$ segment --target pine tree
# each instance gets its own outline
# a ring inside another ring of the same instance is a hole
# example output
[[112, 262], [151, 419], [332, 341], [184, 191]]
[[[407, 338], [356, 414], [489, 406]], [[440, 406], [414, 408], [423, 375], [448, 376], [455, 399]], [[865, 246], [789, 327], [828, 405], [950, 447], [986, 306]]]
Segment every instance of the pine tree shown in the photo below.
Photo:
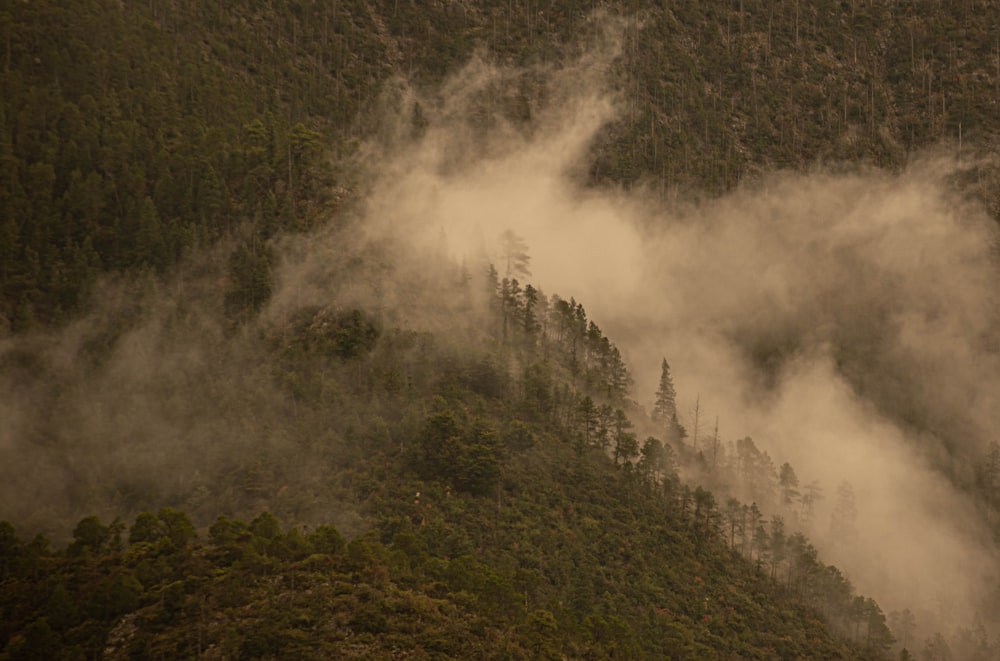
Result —
[[685, 436], [683, 428], [678, 422], [676, 408], [676, 392], [671, 378], [669, 365], [664, 357], [661, 366], [661, 375], [653, 412], [653, 420], [664, 429], [666, 441], [678, 441]]
[[781, 489], [783, 505], [790, 510], [799, 499], [799, 481], [792, 466], [787, 461], [779, 468], [779, 484]]
[[656, 400], [653, 413], [654, 420], [661, 421], [669, 420], [676, 417], [676, 392], [671, 378], [669, 365], [664, 357], [661, 366], [661, 376], [658, 389], [656, 395]]
[[807, 526], [812, 524], [816, 504], [822, 499], [822, 489], [818, 481], [814, 480], [804, 487], [804, 492], [801, 497], [801, 510], [799, 516], [800, 521]]
[[718, 457], [718, 451], [720, 446], [719, 427], [719, 420], [716, 416], [714, 431], [711, 441], [711, 469], [714, 473], [716, 469]]
[[1000, 493], [1000, 444], [993, 440], [989, 445], [985, 459], [980, 470], [983, 497], [985, 501], [987, 522], [993, 524], [998, 502], [998, 493]]
[[531, 275], [530, 266], [530, 258], [526, 242], [521, 237], [509, 229], [503, 232], [500, 237], [502, 254], [505, 262], [505, 278], [520, 277], [527, 277]]
[[485, 292], [488, 297], [490, 314], [493, 321], [490, 333], [498, 340], [502, 338], [503, 320], [503, 294], [497, 270], [491, 262], [488, 268], [485, 284]]
[[598, 410], [590, 396], [586, 396], [581, 399], [577, 410], [579, 422], [583, 435], [584, 444], [589, 447], [598, 423]]
[[770, 557], [772, 579], [776, 579], [778, 575], [777, 570], [779, 565], [785, 559], [787, 539], [785, 535], [785, 526], [783, 518], [775, 514], [770, 523], [770, 532], [767, 538], [767, 546]]
[[856, 537], [855, 521], [857, 514], [854, 491], [851, 483], [845, 480], [838, 486], [837, 499], [831, 517], [830, 529], [833, 539], [838, 542], [849, 543]]
[[662, 469], [664, 452], [663, 447], [660, 441], [654, 437], [648, 437], [644, 443], [640, 451], [641, 457], [639, 463], [640, 474], [647, 484], [654, 485], [659, 482]]
[[524, 302], [523, 311], [523, 329], [527, 338], [533, 342], [533, 336], [540, 328], [535, 309], [538, 303], [538, 292], [532, 285], [528, 284], [524, 286], [523, 295]]
[[622, 409], [616, 409], [614, 412], [613, 423], [613, 433], [614, 443], [613, 454], [614, 462], [616, 466], [622, 461], [626, 463], [630, 463], [632, 458], [638, 454], [639, 449], [636, 434], [630, 430], [633, 426]]

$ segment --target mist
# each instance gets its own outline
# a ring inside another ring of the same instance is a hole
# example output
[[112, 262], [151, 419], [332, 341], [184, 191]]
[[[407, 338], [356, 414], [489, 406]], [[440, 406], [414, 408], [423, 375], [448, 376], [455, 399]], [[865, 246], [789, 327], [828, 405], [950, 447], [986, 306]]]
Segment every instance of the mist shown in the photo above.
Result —
[[[367, 212], [369, 231], [387, 232], [415, 246], [433, 244], [461, 263], [499, 262], [498, 235], [508, 228], [526, 239], [532, 253], [532, 283], [546, 293], [576, 298], [622, 350], [635, 378], [634, 397], [650, 409], [663, 356], [669, 359], [683, 412], [701, 402], [703, 431], [717, 418], [724, 443], [749, 435], [779, 463], [791, 462], [803, 484], [817, 480], [825, 494], [809, 534], [826, 561], [842, 567], [859, 591], [875, 597], [886, 612], [909, 607], [923, 623], [947, 632], [985, 612], [997, 586], [997, 554], [966, 490], [995, 428], [997, 380], [996, 223], [955, 182], [977, 163], [959, 161], [942, 150], [915, 155], [904, 172], [893, 173], [862, 167], [817, 168], [810, 173], [770, 172], [717, 199], [662, 195], [654, 182], [628, 190], [587, 185], [585, 175], [592, 146], [622, 107], [592, 61], [548, 75], [558, 103], [536, 109], [528, 128], [493, 115], [489, 129], [477, 134], [469, 99], [512, 74], [475, 61], [457, 77], [463, 94], [425, 98], [403, 95], [399, 117], [408, 117], [415, 102], [434, 109], [424, 132], [379, 152]], [[830, 535], [829, 523], [838, 485], [848, 481], [857, 496], [857, 539], [847, 545]], [[691, 414], [681, 419], [691, 432]]]
[[221, 515], [248, 518], [266, 509], [294, 524], [333, 522], [350, 535], [361, 528], [355, 501], [340, 484], [332, 483], [318, 458], [354, 453], [343, 434], [350, 421], [339, 421], [336, 406], [325, 412], [298, 407], [278, 385], [271, 367], [263, 360], [274, 331], [263, 321], [234, 329], [221, 312], [227, 245], [186, 259], [178, 272], [162, 278], [142, 277], [130, 282], [111, 277], [98, 285], [90, 313], [62, 329], [41, 331], [0, 341], [0, 517], [11, 520], [23, 534], [43, 533], [57, 545], [65, 543], [72, 526], [84, 516], [97, 515], [107, 524], [119, 516], [127, 527], [139, 511], [180, 506], [201, 526]]
[[[124, 503], [195, 503], [203, 492], [204, 512], [227, 513], [226, 496], [209, 502], [206, 488], [213, 473], [281, 473], [291, 486], [287, 492], [260, 494], [259, 505], [281, 512], [280, 501], [301, 489], [294, 520], [331, 521], [349, 535], [359, 518], [340, 486], [326, 486], [308, 448], [321, 443], [360, 452], [335, 410], [305, 419], [258, 361], [259, 340], [300, 308], [310, 305], [372, 308], [390, 324], [469, 339], [478, 303], [465, 299], [427, 301], [463, 267], [475, 279], [500, 258], [499, 235], [509, 228], [530, 245], [532, 283], [545, 293], [576, 298], [622, 351], [635, 379], [634, 398], [649, 409], [664, 356], [670, 361], [682, 413], [699, 400], [706, 424], [717, 417], [723, 442], [750, 436], [779, 463], [791, 462], [803, 483], [819, 481], [825, 496], [809, 536], [826, 561], [839, 565], [860, 592], [875, 598], [886, 612], [907, 607], [942, 630], [968, 624], [996, 593], [998, 558], [967, 492], [996, 424], [999, 384], [995, 222], [954, 183], [972, 165], [936, 152], [919, 156], [900, 174], [862, 168], [768, 173], [717, 199], [664, 195], [652, 180], [629, 190], [591, 185], [586, 177], [595, 144], [624, 109], [607, 73], [616, 53], [612, 39], [572, 65], [513, 71], [477, 58], [437, 91], [414, 90], [401, 80], [385, 92], [383, 131], [351, 162], [360, 196], [348, 223], [334, 220], [313, 234], [279, 240], [273, 298], [257, 320], [234, 334], [214, 312], [220, 301], [218, 256], [185, 267], [164, 285], [103, 283], [95, 312], [63, 330], [3, 341], [0, 351], [7, 367], [0, 385], [0, 505], [18, 524], [46, 529], [74, 514], [114, 515]], [[857, 540], [848, 546], [829, 535], [829, 516], [838, 484], [849, 480], [857, 495]], [[81, 346], [105, 338], [110, 347], [99, 368], [76, 364]], [[118, 500], [100, 497], [103, 479], [121, 485]], [[124, 318], [124, 332], [106, 338]]]

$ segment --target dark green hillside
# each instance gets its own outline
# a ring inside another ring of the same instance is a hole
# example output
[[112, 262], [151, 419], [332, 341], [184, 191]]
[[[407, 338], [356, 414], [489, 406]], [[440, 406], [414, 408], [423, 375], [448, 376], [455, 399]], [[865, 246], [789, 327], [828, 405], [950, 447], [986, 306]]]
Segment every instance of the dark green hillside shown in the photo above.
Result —
[[[617, 15], [623, 52], [609, 74], [609, 85], [620, 94], [622, 114], [595, 146], [589, 169], [594, 184], [647, 181], [660, 191], [723, 191], [768, 168], [809, 168], [819, 161], [900, 167], [914, 150], [946, 140], [970, 153], [993, 150], [999, 126], [996, 2], [864, 2], [765, 0], [730, 2], [474, 2], [420, 3], [410, 1], [135, 3], [78, 0], [11, 3], [0, 11], [0, 316], [5, 330], [62, 322], [86, 306], [87, 286], [103, 271], [167, 270], [185, 251], [235, 235], [246, 246], [234, 249], [230, 314], [238, 319], [266, 298], [270, 256], [261, 246], [276, 230], [299, 230], [334, 212], [351, 172], [331, 173], [329, 161], [347, 155], [378, 126], [379, 103], [389, 78], [399, 76], [426, 90], [477, 52], [510, 64], [542, 67], [572, 59], [593, 45], [602, 23]], [[523, 122], [541, 102], [542, 87], [529, 75], [515, 90], [493, 100], [506, 115]], [[999, 210], [993, 170], [977, 173], [974, 188]]]
[[[266, 271], [266, 258], [253, 248], [278, 230], [304, 228], [335, 208], [327, 155], [346, 148], [364, 129], [364, 117], [357, 111], [373, 97], [388, 72], [373, 25], [362, 3], [300, 6], [280, 13], [264, 5], [96, 2], [12, 3], [0, 12], [0, 42], [6, 44], [0, 82], [0, 247], [0, 314], [13, 329], [62, 321], [86, 305], [87, 286], [100, 272], [145, 269], [164, 272], [187, 251], [229, 236], [246, 234], [252, 264]], [[234, 260], [233, 307], [260, 305], [240, 290], [262, 288], [240, 263], [248, 260], [238, 248]]]
[[[592, 189], [643, 186], [662, 197], [718, 195], [773, 169], [807, 170], [819, 164], [897, 169], [927, 146], [991, 156], [1000, 130], [998, 3], [759, 0], [649, 2], [340, 0], [206, 1], [16, 0], [0, 6], [0, 517], [0, 660], [110, 658], [879, 659], [899, 652], [878, 603], [862, 595], [776, 512], [812, 512], [817, 490], [744, 437], [718, 466], [684, 437], [672, 384], [661, 389], [651, 417], [642, 410], [625, 357], [576, 299], [546, 294], [528, 284], [528, 249], [514, 233], [504, 235], [507, 265], [456, 264], [359, 228], [372, 171], [370, 143], [402, 149], [427, 126], [443, 82], [473, 57], [508, 66], [503, 82], [477, 90], [467, 125], [487, 130], [498, 117], [529, 133], [539, 109], [562, 101], [547, 83], [553, 70], [593, 52], [604, 41], [621, 42], [603, 80], [619, 110], [575, 171]], [[1000, 217], [996, 167], [976, 164], [961, 184]], [[1000, 454], [994, 446], [978, 479], [986, 518], [994, 523]], [[409, 85], [419, 99], [399, 128], [396, 98]], [[706, 483], [749, 496], [746, 504], [705, 490]], [[997, 650], [980, 626], [983, 657]], [[946, 658], [932, 638], [927, 658]], [[907, 610], [899, 630], [916, 629]]]
[[[195, 506], [198, 531], [182, 510], [154, 505], [126, 523], [87, 517], [78, 523], [67, 548], [54, 553], [45, 537], [21, 541], [10, 523], [0, 528], [1, 658], [537, 658], [815, 658], [878, 658], [893, 640], [877, 604], [853, 595], [849, 581], [821, 562], [802, 536], [755, 536], [747, 556], [731, 545], [721, 510], [711, 493], [679, 483], [674, 446], [651, 437], [640, 444], [630, 416], [640, 415], [627, 398], [628, 373], [615, 347], [579, 305], [506, 279], [489, 279], [483, 317], [465, 330], [467, 346], [460, 353], [446, 335], [400, 331], [362, 312], [303, 308], [275, 333], [261, 334], [257, 350], [270, 352], [268, 363], [292, 442], [278, 447], [262, 429], [250, 431], [264, 446], [190, 490], [184, 504]], [[281, 525], [271, 513], [232, 517], [261, 504], [300, 522], [343, 518], [336, 508], [357, 509], [348, 539], [328, 524]], [[482, 289], [472, 281], [458, 281], [446, 301]], [[264, 411], [255, 412], [261, 428], [280, 421]], [[337, 427], [336, 436], [317, 432], [324, 423]], [[121, 487], [96, 482], [110, 496]]]
[[[375, 531], [346, 544], [332, 527], [282, 529], [267, 513], [248, 523], [220, 518], [201, 542], [189, 542], [161, 521], [174, 513], [149, 514], [156, 532], [140, 533], [142, 516], [131, 528], [131, 536], [114, 534], [102, 545], [78, 526], [75, 545], [56, 557], [4, 541], [4, 561], [15, 561], [6, 572], [2, 601], [4, 658], [79, 658], [103, 651], [105, 658], [584, 658], [761, 658], [871, 658], [871, 654], [832, 637], [817, 613], [742, 562], [732, 559], [690, 513], [683, 514], [668, 500], [650, 496], [622, 474], [564, 448], [525, 452], [507, 464], [503, 484], [495, 495], [472, 497], [435, 483], [403, 481], [369, 494], [383, 520]], [[845, 602], [841, 618], [856, 618]]]

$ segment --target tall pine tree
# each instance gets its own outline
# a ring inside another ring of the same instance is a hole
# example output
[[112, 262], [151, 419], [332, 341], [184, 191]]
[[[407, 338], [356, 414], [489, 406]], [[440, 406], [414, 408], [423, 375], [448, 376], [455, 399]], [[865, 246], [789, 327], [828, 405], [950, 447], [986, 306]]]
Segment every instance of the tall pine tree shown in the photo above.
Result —
[[664, 431], [666, 440], [670, 442], [680, 441], [686, 434], [684, 428], [679, 424], [676, 407], [676, 392], [671, 378], [669, 365], [664, 357], [661, 367], [661, 375], [653, 412], [653, 419]]
[[506, 278], [527, 277], [531, 275], [530, 266], [530, 256], [527, 245], [524, 239], [508, 228], [501, 235], [500, 239], [502, 256], [505, 264], [505, 271], [504, 275]]

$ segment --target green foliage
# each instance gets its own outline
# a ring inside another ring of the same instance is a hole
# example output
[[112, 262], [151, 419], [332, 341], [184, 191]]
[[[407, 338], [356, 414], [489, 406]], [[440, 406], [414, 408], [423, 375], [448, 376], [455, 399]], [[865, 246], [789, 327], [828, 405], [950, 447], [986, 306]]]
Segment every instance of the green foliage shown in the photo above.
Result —
[[183, 548], [197, 536], [196, 532], [186, 514], [173, 508], [163, 508], [155, 515], [151, 512], [140, 513], [129, 530], [129, 544], [137, 544], [144, 543], [155, 544], [163, 540], [177, 550]]
[[165, 528], [160, 520], [151, 512], [144, 512], [139, 514], [129, 531], [129, 544], [146, 543], [155, 543], [166, 534]]
[[[224, 305], [235, 323], [253, 315], [270, 295], [269, 239], [278, 231], [307, 228], [331, 209], [329, 161], [379, 129], [377, 114], [366, 112], [395, 75], [405, 76], [420, 86], [438, 82], [478, 51], [501, 62], [527, 65], [566, 62], [594, 44], [602, 23], [591, 18], [591, 5], [555, 0], [541, 14], [525, 4], [339, 3], [281, 7], [252, 2], [224, 10], [215, 4], [178, 7], [96, 0], [64, 6], [49, 2], [14, 3], [5, 13], [0, 32], [4, 61], [0, 76], [0, 315], [13, 331], [64, 321], [86, 304], [91, 283], [104, 271], [167, 270], [189, 249], [224, 238], [235, 239]], [[588, 169], [594, 182], [647, 183], [665, 197], [670, 190], [725, 191], [769, 168], [810, 168], [818, 159], [900, 168], [917, 148], [947, 140], [989, 148], [997, 133], [994, 31], [989, 12], [969, 11], [963, 3], [882, 3], [865, 7], [829, 0], [810, 5], [709, 2], [674, 6], [648, 1], [605, 5], [608, 14], [623, 16], [622, 53], [611, 72], [628, 110], [594, 142]], [[476, 123], [498, 113], [511, 124], [524, 124], [549, 91], [529, 72], [508, 89], [492, 90]], [[520, 236], [504, 234], [504, 275], [508, 280], [528, 275], [528, 251]], [[999, 211], [995, 171], [982, 169], [971, 189]], [[517, 321], [529, 336], [536, 333], [527, 287], [509, 296], [526, 297]], [[414, 126], [425, 123], [416, 105]], [[509, 323], [516, 306], [504, 305]]]
[[[714, 504], [709, 494], [696, 489], [694, 510], [685, 516], [614, 468], [612, 461], [590, 463], [575, 455], [570, 446], [537, 444], [523, 450], [495, 502], [400, 477], [380, 501], [378, 513], [399, 530], [387, 549], [373, 533], [346, 543], [332, 526], [321, 526], [304, 538], [295, 527], [284, 533], [275, 517], [264, 511], [247, 524], [221, 517], [211, 526], [206, 547], [171, 544], [151, 555], [143, 530], [184, 529], [185, 515], [170, 509], [137, 517], [130, 549], [87, 559], [53, 558], [51, 568], [59, 579], [43, 587], [47, 595], [40, 603], [32, 597], [39, 585], [15, 580], [0, 598], [0, 609], [18, 603], [26, 606], [8, 625], [13, 633], [4, 652], [8, 658], [31, 658], [40, 650], [52, 657], [73, 647], [92, 649], [128, 621], [127, 645], [132, 649], [181, 648], [197, 640], [224, 653], [249, 658], [351, 658], [351, 646], [363, 639], [367, 655], [382, 656], [395, 647], [420, 648], [452, 658], [480, 658], [488, 648], [519, 658], [561, 658], [569, 649], [580, 656], [605, 658], [615, 650], [634, 658], [712, 658], [726, 650], [744, 656], [779, 654], [784, 658], [806, 654], [860, 659], [819, 625], [814, 614], [788, 603], [777, 585], [729, 553], [726, 544], [702, 543]], [[861, 598], [865, 659], [880, 655], [890, 640], [876, 604]], [[255, 548], [272, 558], [266, 565], [243, 553], [243, 562], [232, 562], [226, 553], [234, 547]], [[463, 432], [456, 415], [445, 410], [431, 416], [443, 430]], [[496, 432], [475, 418], [464, 431], [480, 441]], [[335, 622], [358, 638], [325, 635], [322, 622]], [[425, 514], [418, 520], [393, 518], [416, 506]], [[99, 528], [89, 519], [80, 529], [82, 539]], [[70, 597], [66, 584], [80, 585], [79, 601]], [[780, 640], [768, 631], [788, 632]], [[413, 488], [424, 486], [413, 503]]]
[[176, 549], [182, 549], [193, 540], [196, 538], [197, 534], [186, 513], [168, 507], [159, 509], [157, 516], [165, 528], [166, 534], [170, 541]]
[[32, 622], [21, 639], [13, 639], [8, 647], [7, 659], [15, 660], [32, 661], [36, 659], [42, 659], [55, 658], [60, 650], [61, 639], [58, 633], [51, 628], [46, 618], [42, 617]]
[[[524, 281], [530, 266], [528, 246], [513, 233], [504, 236], [503, 277], [492, 267], [484, 289], [490, 317], [459, 349], [366, 310], [304, 307], [248, 343], [260, 352], [278, 425], [256, 425], [258, 402], [219, 397], [249, 427], [266, 427], [200, 495], [199, 526], [223, 511], [250, 521], [219, 517], [201, 542], [188, 515], [171, 507], [139, 514], [129, 531], [129, 549], [118, 548], [122, 524], [81, 519], [64, 556], [51, 554], [43, 537], [26, 544], [0, 521], [0, 656], [7, 658], [98, 658], [113, 644], [137, 657], [318, 658], [388, 658], [403, 649], [432, 658], [869, 658], [884, 655], [893, 638], [877, 603], [853, 594], [847, 579], [782, 522], [808, 515], [817, 496], [746, 437], [712, 459], [713, 479], [730, 479], [750, 506], [680, 482], [676, 467], [687, 451], [666, 360], [656, 411], [658, 436], [639, 442], [630, 376], [620, 352], [576, 300], [547, 296]], [[556, 0], [540, 11], [530, 3], [193, 3], [20, 2], [0, 12], [0, 333], [64, 322], [86, 305], [90, 284], [105, 271], [158, 278], [192, 250], [220, 241], [230, 255], [209, 298], [236, 325], [255, 318], [273, 294], [274, 239], [332, 215], [329, 163], [375, 129], [371, 108], [383, 82], [401, 71], [420, 84], [439, 80], [478, 48], [503, 62], [551, 64], [585, 47], [596, 23], [579, 3]], [[899, 167], [911, 149], [964, 131], [996, 132], [995, 91], [989, 83], [995, 31], [988, 18], [957, 5], [820, 3], [808, 9], [747, 3], [618, 3], [608, 13], [629, 12], [613, 74], [627, 111], [593, 143], [590, 181], [721, 192], [766, 167], [809, 167], [818, 157]], [[493, 90], [476, 123], [498, 111], [512, 125], [524, 124], [548, 92], [527, 75], [509, 90]], [[991, 458], [976, 479], [988, 513], [997, 512], [997, 479]], [[116, 320], [86, 346], [98, 358], [134, 323]], [[852, 505], [845, 491], [836, 502], [838, 532], [852, 535]], [[4, 365], [36, 380], [46, 365]], [[124, 488], [125, 507], [157, 508]], [[302, 523], [334, 520], [350, 542], [329, 524], [303, 534]], [[927, 656], [948, 654], [944, 639], [928, 641]], [[272, 511], [299, 524], [284, 531]], [[759, 505], [785, 513], [766, 521]], [[415, 105], [413, 129], [427, 123]]]
[[479, 495], [488, 493], [499, 479], [503, 459], [502, 444], [498, 433], [488, 421], [478, 418], [466, 423], [461, 422], [453, 410], [446, 408], [445, 401], [439, 399], [436, 405], [442, 409], [429, 416], [415, 444], [414, 463], [420, 473], [426, 478], [443, 480], [460, 490]]
[[9, 576], [13, 575], [18, 568], [18, 562], [22, 554], [22, 544], [16, 535], [15, 529], [13, 525], [4, 519], [0, 524], [0, 582]]
[[[321, 481], [348, 485], [364, 518], [348, 541], [331, 525], [283, 530], [276, 515], [264, 510], [249, 521], [218, 516], [201, 544], [187, 516], [172, 508], [140, 513], [129, 531], [129, 548], [120, 551], [112, 542], [113, 528], [90, 516], [79, 523], [66, 558], [30, 551], [47, 571], [32, 573], [12, 527], [0, 526], [5, 557], [15, 558], [11, 588], [0, 600], [4, 612], [22, 611], [4, 626], [10, 641], [24, 641], [31, 624], [42, 617], [60, 638], [61, 649], [103, 649], [101, 641], [125, 631], [129, 650], [212, 648], [232, 657], [347, 658], [360, 640], [368, 657], [388, 656], [390, 649], [416, 649], [444, 657], [482, 658], [485, 651], [515, 658], [627, 656], [631, 658], [803, 655], [846, 658], [879, 656], [892, 639], [876, 604], [866, 599], [856, 603], [845, 577], [820, 562], [810, 544], [736, 501], [722, 507], [704, 487], [680, 485], [676, 462], [682, 449], [649, 437], [639, 446], [628, 398], [607, 389], [600, 361], [615, 354], [579, 304], [556, 298], [543, 311], [547, 331], [537, 330], [536, 354], [515, 349], [517, 336], [486, 338], [485, 349], [459, 355], [423, 336], [390, 330], [375, 337], [368, 350], [341, 357], [338, 319], [362, 319], [346, 328], [364, 329], [364, 318], [308, 308], [271, 347], [285, 374], [301, 378], [321, 365], [332, 396], [298, 400], [297, 417], [318, 416], [360, 439], [358, 452], [337, 463], [330, 449], [302, 442], [303, 456], [316, 458]], [[260, 460], [253, 492], [280, 508], [285, 494], [282, 457], [274, 454], [273, 464]], [[775, 470], [749, 438], [738, 445], [748, 472]], [[843, 635], [839, 639], [820, 623], [824, 615]], [[477, 369], [502, 386], [483, 387]], [[351, 632], [349, 637], [325, 635], [331, 630]]]
[[71, 554], [78, 555], [84, 553], [101, 553], [110, 538], [110, 532], [108, 527], [101, 524], [97, 516], [89, 516], [81, 520], [73, 530], [74, 541], [68, 550]]
[[[0, 251], [0, 315], [14, 330], [63, 321], [85, 304], [90, 285], [101, 272], [140, 269], [167, 270], [190, 248], [230, 235], [240, 226], [259, 223], [258, 237], [266, 241], [277, 224], [292, 230], [307, 227], [327, 204], [319, 189], [331, 178], [322, 156], [330, 133], [353, 134], [355, 110], [363, 100], [344, 80], [370, 87], [384, 75], [375, 61], [342, 57], [347, 40], [370, 47], [377, 39], [364, 24], [334, 19], [355, 13], [359, 8], [328, 7], [280, 21], [262, 6], [247, 5], [221, 15], [216, 7], [163, 8], [147, 4], [116, 5], [99, 0], [62, 6], [47, 2], [12, 5], [0, 27], [5, 56], [0, 78]], [[234, 251], [226, 305], [233, 317], [254, 312], [268, 296], [270, 283], [266, 246], [252, 246]], [[264, 80], [282, 80], [283, 92], [277, 95]]]
[[333, 526], [327, 525], [321, 525], [308, 537], [309, 541], [312, 546], [315, 553], [328, 554], [333, 555], [342, 553], [345, 546], [345, 541], [338, 531]]
[[226, 313], [231, 319], [239, 321], [250, 319], [269, 300], [272, 290], [271, 263], [273, 258], [271, 249], [256, 235], [239, 244], [230, 257], [228, 286], [224, 296], [224, 305]]
[[326, 357], [334, 357], [345, 360], [362, 356], [372, 351], [379, 336], [378, 329], [365, 313], [357, 309], [342, 312], [312, 307], [307, 307], [298, 311], [291, 321], [291, 337], [284, 349], [284, 355], [289, 361], [314, 360]]
[[263, 540], [270, 541], [274, 540], [280, 537], [281, 533], [280, 525], [276, 518], [268, 512], [263, 512], [250, 523], [249, 529], [252, 535]]
[[57, 632], [65, 632], [78, 623], [80, 616], [80, 606], [75, 602], [64, 584], [59, 582], [52, 591], [47, 600], [44, 611], [46, 620]]
[[235, 521], [221, 515], [217, 520], [209, 529], [209, 538], [212, 544], [219, 546], [225, 546], [238, 543], [249, 539], [250, 533], [247, 525], [240, 521]]
[[95, 600], [89, 607], [92, 613], [101, 619], [108, 620], [117, 616], [134, 611], [138, 606], [144, 590], [142, 585], [135, 576], [122, 573], [119, 573], [101, 582], [95, 592]]
[[507, 448], [513, 452], [522, 452], [531, 449], [538, 441], [537, 436], [531, 428], [521, 420], [513, 420], [507, 427], [504, 437], [504, 442]]

